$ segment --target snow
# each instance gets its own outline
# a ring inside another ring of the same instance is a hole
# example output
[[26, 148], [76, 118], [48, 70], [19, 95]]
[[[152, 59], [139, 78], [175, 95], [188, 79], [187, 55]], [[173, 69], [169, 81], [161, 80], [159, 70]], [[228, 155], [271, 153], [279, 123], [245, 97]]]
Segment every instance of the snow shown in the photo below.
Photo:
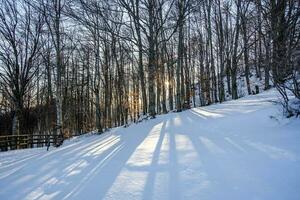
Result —
[[116, 128], [105, 134], [78, 138], [68, 141], [62, 146], [58, 148], [52, 148], [47, 152], [45, 148], [41, 148], [4, 152], [0, 153], [0, 200], [41, 199], [104, 199], [108, 200], [119, 199], [129, 200], [136, 199], [190, 199], [213, 200], [225, 199], [262, 200], [300, 200], [300, 119], [285, 119], [280, 117], [280, 106], [272, 103], [279, 96], [274, 89], [260, 94], [206, 107], [196, 108], [179, 113], [173, 113], [159, 116], [155, 119], [145, 121], [138, 124], [134, 124], [127, 128]]

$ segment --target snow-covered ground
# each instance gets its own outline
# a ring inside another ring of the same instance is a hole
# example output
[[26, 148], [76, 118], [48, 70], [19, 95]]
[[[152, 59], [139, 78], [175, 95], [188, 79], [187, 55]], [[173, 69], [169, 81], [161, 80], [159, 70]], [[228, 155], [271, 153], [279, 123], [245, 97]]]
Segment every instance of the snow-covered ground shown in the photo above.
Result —
[[284, 119], [280, 117], [280, 106], [271, 103], [278, 97], [274, 89], [264, 93], [221, 104], [198, 108], [179, 113], [173, 113], [159, 116], [155, 119], [142, 122], [126, 128], [118, 128], [99, 136], [95, 135], [74, 139], [58, 148], [52, 148], [48, 153], [45, 148], [14, 151], [0, 153], [0, 200], [41, 199], [62, 199], [95, 200], [103, 199], [112, 200], [157, 199], [236, 200], [300, 200], [300, 119]]

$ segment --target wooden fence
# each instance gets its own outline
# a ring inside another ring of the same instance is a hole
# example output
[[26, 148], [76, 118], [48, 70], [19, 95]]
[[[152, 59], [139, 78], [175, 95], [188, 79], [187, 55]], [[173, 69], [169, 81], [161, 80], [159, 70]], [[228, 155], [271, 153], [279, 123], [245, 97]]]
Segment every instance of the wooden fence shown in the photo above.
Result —
[[41, 134], [39, 135], [12, 135], [0, 136], [0, 151], [4, 151], [18, 149], [26, 148], [41, 147], [45, 146], [49, 147], [51, 144], [55, 146], [57, 146], [61, 145], [63, 141], [63, 136]]

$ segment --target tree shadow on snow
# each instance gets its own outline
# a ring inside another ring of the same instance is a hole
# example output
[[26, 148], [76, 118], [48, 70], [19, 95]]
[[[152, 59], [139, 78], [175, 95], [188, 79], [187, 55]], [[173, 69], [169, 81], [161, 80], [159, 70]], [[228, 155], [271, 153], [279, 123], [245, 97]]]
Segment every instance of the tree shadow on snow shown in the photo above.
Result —
[[68, 147], [59, 149], [55, 151], [51, 151], [33, 160], [22, 167], [21, 173], [14, 173], [1, 181], [12, 184], [1, 187], [0, 197], [3, 195], [9, 195], [13, 199], [38, 199], [42, 198], [53, 199], [87, 199], [91, 198], [102, 199], [105, 195], [118, 176], [121, 170], [125, 165], [127, 161], [140, 143], [146, 138], [152, 127], [144, 128], [142, 134], [134, 133], [129, 133], [127, 129], [122, 129], [122, 131], [113, 134], [107, 133], [99, 138], [95, 137], [95, 141], [89, 141], [70, 149]]

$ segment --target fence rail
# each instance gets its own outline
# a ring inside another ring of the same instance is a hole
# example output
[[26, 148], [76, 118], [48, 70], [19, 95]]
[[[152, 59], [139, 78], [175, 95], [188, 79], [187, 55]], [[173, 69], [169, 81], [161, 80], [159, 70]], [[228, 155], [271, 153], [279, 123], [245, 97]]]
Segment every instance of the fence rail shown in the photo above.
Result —
[[0, 151], [5, 151], [10, 150], [27, 148], [40, 147], [46, 146], [49, 147], [52, 143], [52, 145], [57, 146], [61, 145], [63, 141], [63, 137], [58, 135], [57, 135], [38, 134], [40, 135], [10, 135], [0, 136]]

